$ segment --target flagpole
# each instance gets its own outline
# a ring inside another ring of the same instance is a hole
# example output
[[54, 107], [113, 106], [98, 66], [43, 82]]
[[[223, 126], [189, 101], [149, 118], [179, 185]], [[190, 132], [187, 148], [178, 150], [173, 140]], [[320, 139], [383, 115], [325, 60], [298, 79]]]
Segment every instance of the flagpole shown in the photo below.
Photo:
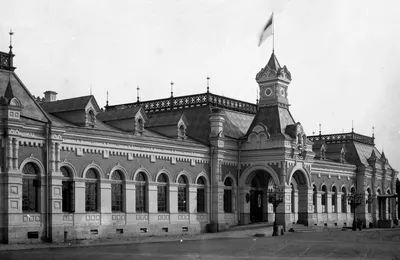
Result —
[[272, 14], [272, 23], [273, 29], [272, 27], [273, 31], [272, 29], [273, 39], [273, 54], [274, 52], [274, 40], [275, 36], [274, 23], [274, 11]]

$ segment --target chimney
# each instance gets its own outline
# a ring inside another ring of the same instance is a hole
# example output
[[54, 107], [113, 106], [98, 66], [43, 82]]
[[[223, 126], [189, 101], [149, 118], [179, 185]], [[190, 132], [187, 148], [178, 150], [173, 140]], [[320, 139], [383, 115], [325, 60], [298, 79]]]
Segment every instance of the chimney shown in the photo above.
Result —
[[45, 94], [45, 99], [45, 100], [43, 101], [48, 102], [56, 101], [57, 93], [58, 92], [52, 91], [47, 91], [43, 93]]

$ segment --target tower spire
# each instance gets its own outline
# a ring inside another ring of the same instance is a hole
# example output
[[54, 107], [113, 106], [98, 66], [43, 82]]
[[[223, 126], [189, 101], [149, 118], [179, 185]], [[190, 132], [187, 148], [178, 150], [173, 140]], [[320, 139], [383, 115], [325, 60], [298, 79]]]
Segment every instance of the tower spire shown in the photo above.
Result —
[[11, 28], [9, 32], [10, 38], [9, 53], [12, 53], [12, 47], [13, 49], [12, 44], [12, 36], [14, 33]]
[[319, 133], [320, 137], [322, 134], [321, 130], [321, 126], [322, 126], [320, 122], [319, 124]]
[[209, 93], [209, 84], [210, 78], [211, 77], [207, 76], [207, 93]]
[[140, 97], [139, 92], [140, 89], [138, 84], [137, 89], [137, 103], [141, 102], [140, 101]]
[[352, 134], [354, 131], [354, 123], [352, 119]]
[[173, 88], [174, 82], [172, 81], [170, 82], [171, 88], [171, 97], [173, 97]]
[[106, 103], [106, 107], [108, 107], [109, 103], [109, 92], [108, 91], [106, 92], [107, 96]]

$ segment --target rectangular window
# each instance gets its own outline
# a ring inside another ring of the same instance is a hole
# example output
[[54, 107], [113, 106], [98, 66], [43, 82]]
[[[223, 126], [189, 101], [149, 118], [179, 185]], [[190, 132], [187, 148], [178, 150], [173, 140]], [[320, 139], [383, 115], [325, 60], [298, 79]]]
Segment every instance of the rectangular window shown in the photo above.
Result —
[[96, 182], [86, 182], [85, 184], [86, 188], [86, 192], [85, 190], [86, 195], [86, 199], [85, 208], [87, 212], [97, 212], [98, 208], [98, 195], [97, 193], [98, 187]]
[[74, 212], [74, 183], [70, 181], [63, 181], [62, 184], [62, 211], [65, 212]]
[[112, 212], [122, 212], [123, 210], [123, 189], [122, 184], [113, 184], [111, 185], [112, 203]]
[[39, 212], [38, 205], [38, 194], [40, 187], [40, 182], [39, 180], [29, 179], [23, 179], [23, 191], [22, 208], [23, 212]]
[[205, 211], [205, 192], [204, 188], [199, 188], [201, 189], [197, 189], [197, 212], [200, 213], [204, 213]]
[[136, 212], [146, 212], [147, 209], [146, 204], [146, 192], [145, 185], [136, 185]]
[[224, 192], [224, 212], [227, 213], [232, 213], [232, 190], [225, 189]]
[[158, 203], [158, 212], [167, 212], [167, 186], [158, 186], [158, 197], [157, 195]]
[[186, 191], [187, 191], [186, 187], [178, 187], [178, 212], [187, 212], [187, 196]]

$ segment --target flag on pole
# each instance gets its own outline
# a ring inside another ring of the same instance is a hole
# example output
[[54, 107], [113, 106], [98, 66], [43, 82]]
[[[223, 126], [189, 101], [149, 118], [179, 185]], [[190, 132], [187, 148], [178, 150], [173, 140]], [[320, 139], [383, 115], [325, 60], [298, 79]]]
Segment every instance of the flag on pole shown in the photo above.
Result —
[[275, 13], [272, 13], [269, 19], [263, 29], [260, 35], [259, 43], [258, 46], [260, 46], [269, 36], [273, 35], [273, 14]]

